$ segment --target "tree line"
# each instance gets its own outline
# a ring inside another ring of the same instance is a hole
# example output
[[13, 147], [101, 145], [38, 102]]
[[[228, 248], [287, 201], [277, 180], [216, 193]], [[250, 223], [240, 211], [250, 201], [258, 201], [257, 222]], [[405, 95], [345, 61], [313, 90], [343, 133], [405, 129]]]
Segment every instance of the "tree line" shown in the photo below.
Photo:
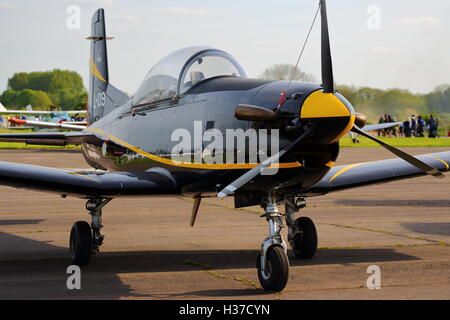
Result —
[[[0, 96], [0, 102], [9, 108], [18, 109], [31, 105], [36, 109], [44, 109], [53, 105], [59, 107], [63, 110], [84, 110], [88, 96], [81, 77], [77, 72], [56, 69], [52, 71], [26, 73], [26, 72], [15, 73], [8, 81], [7, 89]], [[435, 114], [444, 120], [450, 121], [450, 85], [443, 85], [438, 87], [433, 91], [427, 94], [417, 94], [401, 89], [389, 89], [385, 90], [366, 87], [361, 87], [338, 85], [338, 89], [353, 105], [357, 111], [366, 114], [370, 122], [377, 122], [381, 114], [389, 114], [397, 120], [402, 121], [412, 115], [424, 115]], [[304, 72], [292, 65], [286, 64], [278, 64], [264, 70], [260, 77], [272, 80], [287, 80], [317, 82], [314, 76]]]
[[382, 114], [389, 114], [398, 120], [403, 120], [412, 115], [428, 115], [432, 114], [445, 116], [450, 115], [450, 86], [448, 85], [437, 87], [433, 92], [426, 94], [414, 94], [407, 90], [399, 89], [391, 89], [385, 90], [363, 87], [345, 86], [338, 86], [339, 92], [343, 94], [354, 106], [357, 110], [366, 114], [370, 120], [375, 121]]
[[51, 71], [26, 73], [26, 72], [15, 73], [12, 77], [8, 79], [7, 89], [0, 95], [0, 102], [7, 107], [13, 109], [21, 109], [29, 105], [36, 109], [46, 109], [50, 106], [56, 106], [64, 110], [81, 110], [85, 109], [88, 95], [83, 83], [82, 77], [76, 72], [72, 71], [55, 69]]

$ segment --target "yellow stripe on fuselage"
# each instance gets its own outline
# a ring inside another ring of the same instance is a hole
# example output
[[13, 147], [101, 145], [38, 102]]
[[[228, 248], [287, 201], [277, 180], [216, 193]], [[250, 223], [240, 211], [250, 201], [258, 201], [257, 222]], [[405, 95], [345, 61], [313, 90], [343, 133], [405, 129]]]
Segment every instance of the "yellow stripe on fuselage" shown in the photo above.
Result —
[[[250, 169], [254, 168], [261, 164], [259, 163], [216, 164], [190, 163], [185, 163], [165, 158], [160, 157], [144, 151], [138, 148], [119, 138], [115, 137], [109, 134], [106, 138], [137, 153], [142, 155], [154, 161], [168, 165], [187, 168], [200, 169], [220, 170], [241, 169]], [[303, 166], [297, 162], [292, 162], [288, 163], [274, 163], [267, 168], [274, 169], [278, 168], [280, 169], [293, 168], [297, 168]], [[86, 131], [87, 131], [101, 135], [104, 135], [104, 131], [100, 129], [94, 128], [87, 128]]]

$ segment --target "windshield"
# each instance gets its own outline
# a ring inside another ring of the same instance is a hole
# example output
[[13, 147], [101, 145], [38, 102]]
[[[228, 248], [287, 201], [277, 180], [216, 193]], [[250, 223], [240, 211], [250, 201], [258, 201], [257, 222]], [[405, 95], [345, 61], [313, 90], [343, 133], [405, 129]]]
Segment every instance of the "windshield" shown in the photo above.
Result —
[[245, 78], [246, 74], [242, 67], [238, 64], [232, 56], [224, 52], [215, 50], [216, 51], [208, 51], [195, 56], [192, 60], [186, 67], [183, 72], [180, 83], [180, 92], [181, 94], [185, 92], [195, 85], [205, 80], [219, 76], [228, 76], [241, 77]]
[[139, 105], [152, 103], [172, 98], [179, 94], [186, 92], [189, 88], [203, 80], [213, 77], [223, 75], [242, 77], [246, 77], [245, 71], [229, 54], [209, 47], [201, 47], [197, 46], [179, 50], [167, 56], [154, 66], [147, 75], [134, 96], [134, 105]]

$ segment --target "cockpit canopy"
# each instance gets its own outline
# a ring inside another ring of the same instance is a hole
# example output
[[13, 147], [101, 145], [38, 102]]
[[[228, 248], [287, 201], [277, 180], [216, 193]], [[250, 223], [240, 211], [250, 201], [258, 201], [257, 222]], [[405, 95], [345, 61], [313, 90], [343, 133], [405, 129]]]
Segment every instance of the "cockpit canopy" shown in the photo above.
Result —
[[134, 105], [138, 105], [147, 104], [173, 98], [186, 92], [192, 87], [201, 82], [214, 77], [221, 76], [231, 76], [245, 78], [248, 76], [244, 70], [231, 55], [223, 51], [208, 47], [200, 47], [196, 46], [179, 50], [167, 56], [154, 66], [147, 75], [134, 96]]

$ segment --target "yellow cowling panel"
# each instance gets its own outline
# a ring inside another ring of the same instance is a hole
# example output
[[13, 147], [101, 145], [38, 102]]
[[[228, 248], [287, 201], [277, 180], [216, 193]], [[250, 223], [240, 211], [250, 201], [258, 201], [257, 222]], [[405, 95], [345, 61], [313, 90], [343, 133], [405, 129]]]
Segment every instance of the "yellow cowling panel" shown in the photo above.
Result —
[[306, 99], [303, 104], [300, 114], [300, 118], [306, 119], [307, 118], [320, 118], [343, 117], [351, 117], [351, 112], [341, 100], [332, 93], [324, 93], [321, 91], [316, 91], [309, 95]]

